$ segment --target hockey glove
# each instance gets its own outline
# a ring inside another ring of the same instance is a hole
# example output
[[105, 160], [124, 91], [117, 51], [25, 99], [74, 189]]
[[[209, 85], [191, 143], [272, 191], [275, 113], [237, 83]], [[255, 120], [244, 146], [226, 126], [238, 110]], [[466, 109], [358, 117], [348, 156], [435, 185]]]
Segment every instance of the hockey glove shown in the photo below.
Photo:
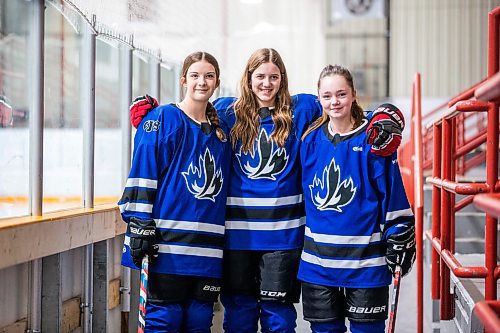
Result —
[[158, 255], [158, 247], [156, 239], [156, 228], [154, 220], [150, 219], [146, 220], [142, 220], [131, 216], [127, 229], [130, 239], [130, 248], [133, 261], [136, 266], [141, 267], [143, 257], [148, 254], [151, 263]]
[[136, 97], [130, 106], [129, 110], [130, 112], [130, 120], [133, 126], [137, 128], [144, 117], [152, 110], [158, 106], [158, 102], [155, 98], [147, 95]]
[[12, 108], [8, 103], [6, 99], [1, 95], [0, 96], [0, 127], [8, 127], [13, 125], [13, 112]]
[[379, 106], [374, 112], [366, 131], [367, 135], [367, 142], [372, 145], [371, 152], [376, 155], [385, 156], [390, 156], [395, 152], [401, 143], [402, 135], [401, 135], [405, 125], [403, 114], [398, 108], [391, 104], [386, 103]]
[[414, 262], [416, 253], [415, 242], [415, 230], [413, 225], [407, 229], [399, 233], [396, 233], [388, 236], [386, 243], [387, 244], [386, 261], [391, 272], [394, 274], [396, 266], [401, 266], [401, 276], [405, 275], [411, 270], [413, 262]]

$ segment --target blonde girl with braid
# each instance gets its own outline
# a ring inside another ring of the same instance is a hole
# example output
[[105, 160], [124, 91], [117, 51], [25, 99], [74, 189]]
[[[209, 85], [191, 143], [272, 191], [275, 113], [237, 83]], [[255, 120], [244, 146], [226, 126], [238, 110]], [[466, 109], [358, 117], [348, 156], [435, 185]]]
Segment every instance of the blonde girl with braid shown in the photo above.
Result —
[[145, 332], [185, 332], [210, 333], [213, 315], [213, 306], [219, 295], [221, 285], [225, 224], [224, 219], [230, 168], [231, 148], [228, 140], [229, 130], [220, 120], [216, 111], [209, 101], [219, 83], [219, 67], [215, 57], [205, 52], [195, 52], [186, 57], [181, 74], [180, 83], [185, 92], [183, 100], [176, 104], [162, 105], [149, 112], [143, 119], [134, 139], [134, 154], [130, 173], [119, 205], [123, 220], [128, 224], [121, 264], [138, 270], [144, 256], [148, 255], [150, 260]]

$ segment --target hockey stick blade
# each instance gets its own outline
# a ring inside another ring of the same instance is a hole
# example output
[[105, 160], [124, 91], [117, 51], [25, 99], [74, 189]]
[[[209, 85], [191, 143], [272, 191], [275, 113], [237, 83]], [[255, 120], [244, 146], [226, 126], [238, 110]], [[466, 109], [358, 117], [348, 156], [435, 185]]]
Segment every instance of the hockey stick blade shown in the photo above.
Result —
[[138, 328], [137, 333], [144, 333], [146, 316], [147, 291], [148, 289], [148, 272], [149, 260], [148, 255], [145, 255], [142, 261], [140, 277], [140, 290], [138, 320]]
[[393, 284], [393, 288], [390, 311], [388, 329], [388, 333], [394, 333], [395, 331], [396, 318], [399, 299], [400, 284], [401, 276], [401, 268], [398, 264], [395, 269]]

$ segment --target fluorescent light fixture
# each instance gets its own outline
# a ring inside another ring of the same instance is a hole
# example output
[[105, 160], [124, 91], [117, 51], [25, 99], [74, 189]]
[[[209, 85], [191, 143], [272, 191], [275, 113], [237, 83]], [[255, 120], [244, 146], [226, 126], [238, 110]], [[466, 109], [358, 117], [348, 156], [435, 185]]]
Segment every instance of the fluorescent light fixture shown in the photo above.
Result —
[[243, 4], [251, 4], [253, 5], [262, 3], [262, 0], [241, 0], [239, 1]]

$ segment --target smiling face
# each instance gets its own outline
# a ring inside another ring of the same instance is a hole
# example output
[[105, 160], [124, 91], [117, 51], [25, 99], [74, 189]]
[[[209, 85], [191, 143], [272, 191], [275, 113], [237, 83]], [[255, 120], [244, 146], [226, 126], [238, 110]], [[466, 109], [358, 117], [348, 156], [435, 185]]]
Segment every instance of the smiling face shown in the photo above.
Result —
[[181, 79], [182, 86], [186, 89], [186, 93], [185, 97], [194, 101], [207, 102], [212, 95], [219, 84], [219, 80], [214, 66], [206, 60], [200, 60], [190, 65], [185, 74]]
[[319, 99], [322, 106], [323, 110], [329, 117], [332, 121], [337, 120], [350, 120], [352, 116], [351, 111], [352, 104], [355, 99], [355, 93], [344, 77], [340, 75], [330, 75], [324, 77], [320, 80], [318, 92]]
[[254, 70], [251, 76], [251, 89], [255, 96], [260, 107], [267, 107], [274, 106], [277, 94], [281, 85], [281, 73], [278, 67], [274, 64], [270, 62], [262, 64]]

